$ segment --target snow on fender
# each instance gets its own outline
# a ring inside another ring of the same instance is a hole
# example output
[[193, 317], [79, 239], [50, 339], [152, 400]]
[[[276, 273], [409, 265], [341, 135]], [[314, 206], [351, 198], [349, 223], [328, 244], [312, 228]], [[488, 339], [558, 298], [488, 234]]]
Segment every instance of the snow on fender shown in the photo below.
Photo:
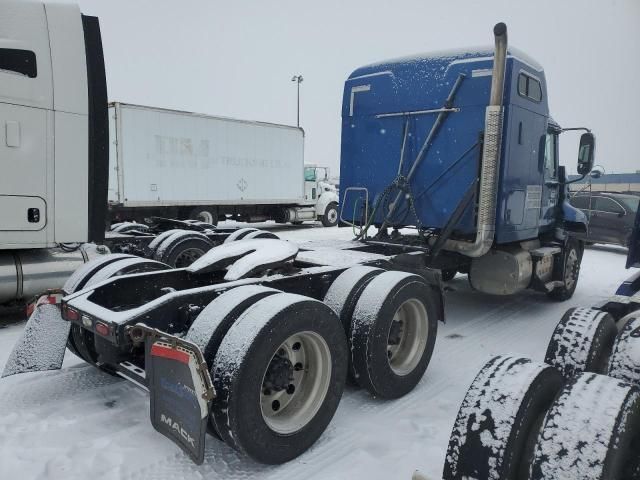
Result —
[[591, 373], [579, 374], [568, 384], [554, 402], [546, 416], [535, 446], [534, 455], [528, 478], [535, 480], [583, 479], [606, 480], [635, 480], [640, 478], [640, 456], [637, 451], [640, 440], [640, 390], [635, 386], [607, 376]]
[[192, 273], [207, 273], [229, 267], [224, 279], [230, 281], [237, 280], [256, 272], [281, 265], [294, 259], [298, 252], [298, 247], [291, 242], [273, 239], [256, 239], [252, 240], [240, 241], [223, 244], [213, 248], [186, 269]]
[[536, 438], [542, 418], [563, 386], [563, 379], [559, 372], [552, 367], [523, 358], [504, 356], [497, 356], [490, 360], [480, 371], [469, 388], [459, 410], [451, 435], [446, 455], [443, 476], [444, 480], [484, 479], [501, 480], [526, 478], [528, 460], [531, 456], [531, 440]]
[[610, 360], [607, 374], [612, 377], [632, 383], [640, 387], [640, 313], [635, 312], [638, 316], [634, 318], [630, 318], [618, 335], [615, 342], [612, 355]]

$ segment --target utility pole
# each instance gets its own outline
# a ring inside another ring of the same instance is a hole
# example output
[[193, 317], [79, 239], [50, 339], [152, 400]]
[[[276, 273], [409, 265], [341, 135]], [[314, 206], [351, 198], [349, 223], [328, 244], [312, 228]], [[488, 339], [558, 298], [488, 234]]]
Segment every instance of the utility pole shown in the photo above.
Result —
[[292, 82], [296, 82], [297, 84], [297, 126], [300, 127], [300, 85], [303, 81], [303, 76], [299, 74], [298, 75], [294, 75], [291, 80]]

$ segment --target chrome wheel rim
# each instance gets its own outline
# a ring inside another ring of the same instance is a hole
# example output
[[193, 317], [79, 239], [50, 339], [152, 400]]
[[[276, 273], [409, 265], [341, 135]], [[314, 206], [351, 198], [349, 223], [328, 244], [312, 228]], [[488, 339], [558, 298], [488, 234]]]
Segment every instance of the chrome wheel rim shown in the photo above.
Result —
[[325, 340], [316, 332], [307, 331], [297, 333], [286, 339], [274, 353], [263, 377], [260, 394], [260, 406], [263, 419], [270, 429], [279, 434], [285, 435], [297, 432], [309, 423], [315, 416], [322, 405], [329, 389], [331, 374], [331, 357], [330, 350]]
[[176, 268], [181, 268], [186, 267], [192, 264], [196, 260], [203, 256], [205, 252], [201, 249], [197, 248], [190, 248], [181, 252], [176, 256], [175, 265]]
[[332, 223], [336, 222], [338, 217], [338, 213], [336, 209], [333, 208], [329, 210], [328, 215], [327, 215], [330, 222], [331, 223]]
[[396, 311], [389, 329], [387, 344], [387, 356], [391, 370], [397, 375], [402, 376], [407, 375], [415, 369], [423, 355], [427, 344], [429, 334], [428, 330], [429, 324], [427, 311], [425, 305], [417, 299], [413, 298], [404, 302]]

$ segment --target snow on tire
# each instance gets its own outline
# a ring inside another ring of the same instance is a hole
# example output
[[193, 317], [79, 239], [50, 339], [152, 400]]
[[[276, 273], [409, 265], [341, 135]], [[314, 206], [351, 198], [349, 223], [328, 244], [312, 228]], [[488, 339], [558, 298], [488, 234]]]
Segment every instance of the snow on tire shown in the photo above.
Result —
[[634, 318], [630, 318], [619, 333], [614, 344], [613, 351], [610, 360], [607, 374], [612, 377], [632, 383], [640, 387], [640, 314], [636, 313], [638, 316]]
[[231, 326], [247, 308], [263, 298], [281, 291], [258, 285], [246, 285], [228, 290], [210, 302], [198, 315], [187, 332], [185, 339], [197, 345], [202, 353], [210, 369], [220, 344]]
[[591, 373], [583, 373], [574, 378], [562, 391], [547, 414], [536, 443], [529, 478], [534, 480], [582, 479], [615, 480], [637, 480], [640, 476], [640, 456], [638, 452], [640, 445], [640, 389], [629, 384], [603, 375]]
[[242, 238], [243, 240], [256, 239], [261, 239], [265, 238], [274, 239], [279, 239], [280, 237], [273, 233], [268, 231], [258, 229], [247, 234]]
[[358, 384], [373, 394], [383, 398], [398, 398], [412, 390], [422, 378], [432, 354], [436, 338], [438, 317], [430, 288], [422, 278], [416, 275], [397, 271], [388, 271], [379, 274], [366, 285], [356, 304], [352, 318], [350, 337], [352, 374]]
[[618, 329], [612, 316], [602, 311], [590, 308], [572, 308], [566, 312], [556, 327], [549, 342], [545, 357], [545, 362], [557, 368], [565, 378], [570, 378], [582, 372], [605, 373]]
[[482, 368], [469, 388], [459, 410], [448, 445], [443, 474], [444, 480], [461, 480], [470, 478], [502, 480], [526, 478], [534, 443], [544, 416], [563, 385], [562, 375], [552, 367], [523, 358], [497, 355]]
[[258, 229], [249, 227], [245, 228], [242, 228], [235, 231], [230, 234], [224, 241], [224, 243], [230, 243], [239, 240], [243, 238], [247, 235], [253, 232], [258, 231]]
[[357, 302], [365, 286], [376, 276], [384, 271], [383, 269], [365, 266], [356, 266], [348, 269], [341, 273], [332, 283], [324, 297], [324, 303], [330, 307], [335, 311], [344, 327], [346, 335], [349, 335], [352, 316]]
[[320, 301], [294, 294], [278, 293], [259, 300], [242, 313], [226, 334], [215, 357], [212, 376], [217, 395], [211, 409], [216, 428], [223, 440], [235, 449], [263, 463], [278, 464], [291, 460], [306, 451], [321, 435], [333, 417], [343, 392], [347, 366], [347, 349], [345, 336], [335, 313]]
[[175, 268], [180, 268], [188, 266], [203, 255], [214, 246], [211, 240], [205, 235], [198, 232], [180, 230], [165, 238], [155, 249], [154, 254], [154, 259], [167, 264]]
[[126, 259], [137, 258], [133, 255], [125, 254], [109, 254], [107, 255], [99, 256], [85, 263], [76, 269], [69, 277], [66, 281], [62, 289], [65, 294], [67, 295], [83, 289], [88, 280], [97, 272], [101, 269], [110, 264], [116, 262]]

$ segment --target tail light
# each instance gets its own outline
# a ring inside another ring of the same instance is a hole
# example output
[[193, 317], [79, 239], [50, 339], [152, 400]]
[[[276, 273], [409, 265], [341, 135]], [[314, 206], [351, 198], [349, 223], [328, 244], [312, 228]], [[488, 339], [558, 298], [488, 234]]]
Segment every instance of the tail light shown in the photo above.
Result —
[[62, 316], [65, 320], [72, 321], [78, 321], [80, 317], [80, 316], [79, 312], [66, 304], [63, 304], [62, 309]]
[[94, 326], [95, 332], [102, 336], [110, 336], [110, 327], [106, 324], [102, 322], [96, 322]]

